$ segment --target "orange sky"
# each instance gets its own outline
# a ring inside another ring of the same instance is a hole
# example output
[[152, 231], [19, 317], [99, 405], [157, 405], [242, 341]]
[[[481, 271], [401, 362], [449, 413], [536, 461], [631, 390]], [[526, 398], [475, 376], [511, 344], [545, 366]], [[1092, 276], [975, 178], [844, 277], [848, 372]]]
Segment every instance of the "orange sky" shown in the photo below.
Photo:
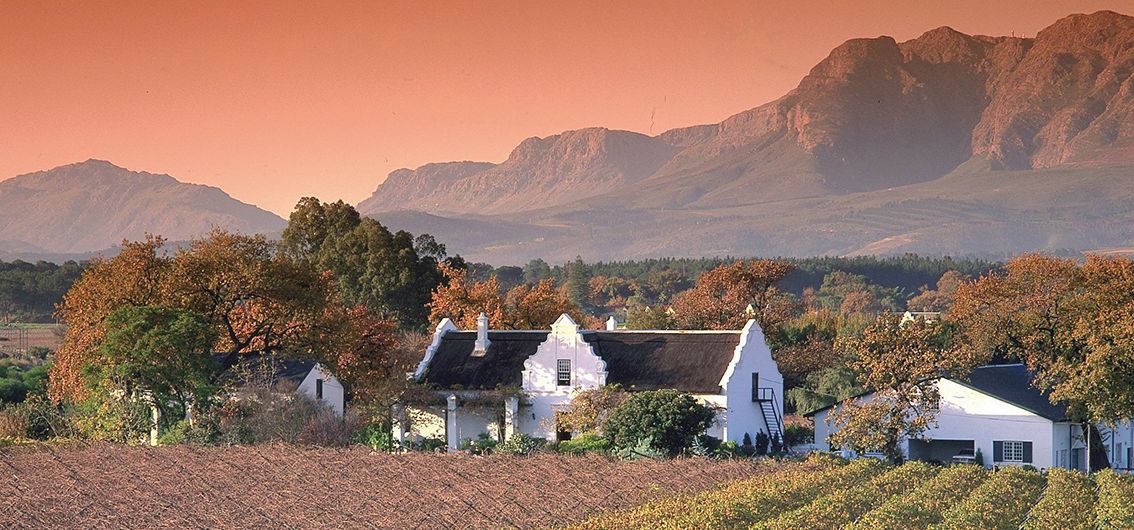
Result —
[[833, 47], [851, 37], [889, 35], [903, 41], [945, 24], [967, 33], [1031, 35], [1066, 14], [1110, 9], [1132, 13], [1130, 1], [952, 0], [948, 1], [806, 0], [575, 2], [514, 1], [350, 2], [221, 1], [151, 2], [0, 0], [0, 178], [97, 157], [131, 169], [168, 173], [184, 181], [220, 186], [237, 198], [285, 215], [303, 195], [356, 202], [368, 196], [390, 170], [429, 162], [466, 159], [500, 162], [521, 139], [589, 125], [656, 133], [675, 127], [715, 121], [781, 96]]

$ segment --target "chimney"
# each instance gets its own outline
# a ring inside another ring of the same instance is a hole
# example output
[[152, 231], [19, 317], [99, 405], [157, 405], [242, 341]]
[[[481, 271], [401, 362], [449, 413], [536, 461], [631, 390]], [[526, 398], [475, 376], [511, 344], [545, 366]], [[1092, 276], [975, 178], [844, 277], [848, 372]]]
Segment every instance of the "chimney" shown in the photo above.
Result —
[[617, 321], [612, 314], [606, 322], [606, 331], [613, 331], [617, 330]]
[[488, 317], [482, 312], [477, 318], [477, 335], [472, 356], [484, 356], [489, 345], [488, 334]]

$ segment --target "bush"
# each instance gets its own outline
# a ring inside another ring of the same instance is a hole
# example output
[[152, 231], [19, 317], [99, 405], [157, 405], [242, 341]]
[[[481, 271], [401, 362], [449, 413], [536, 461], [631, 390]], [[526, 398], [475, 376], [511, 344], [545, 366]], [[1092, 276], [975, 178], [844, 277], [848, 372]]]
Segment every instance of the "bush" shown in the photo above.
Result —
[[524, 433], [517, 432], [496, 448], [497, 452], [505, 454], [522, 455], [529, 455], [542, 449], [546, 445], [547, 440], [540, 438], [533, 437]]
[[492, 453], [499, 443], [498, 441], [491, 437], [487, 432], [479, 434], [476, 440], [468, 439], [462, 440], [459, 449], [463, 451], [467, 451], [475, 455], [486, 455]]
[[1134, 528], [1134, 478], [1120, 475], [1112, 470], [1108, 469], [1094, 475], [1094, 479], [1098, 486], [1098, 500], [1095, 506], [1095, 528]]
[[705, 457], [720, 457], [721, 453], [722, 439], [705, 434], [694, 437], [691, 449], [691, 453], [696, 456]]
[[424, 438], [414, 441], [408, 441], [406, 444], [406, 448], [413, 451], [434, 452], [447, 447], [447, 442], [444, 438], [436, 437], [434, 438]]
[[711, 424], [714, 417], [714, 411], [691, 396], [671, 389], [662, 390], [634, 393], [612, 412], [606, 423], [606, 435], [616, 447], [624, 448], [636, 445], [640, 440], [651, 439], [654, 448], [675, 455], [689, 448], [694, 436], [703, 433]]
[[396, 448], [390, 426], [386, 424], [370, 424], [352, 433], [352, 441], [355, 443], [365, 445], [376, 451], [390, 452]]
[[641, 440], [634, 446], [621, 448], [616, 451], [615, 456], [625, 460], [654, 459], [659, 459], [663, 458], [667, 455], [655, 447], [652, 440], [648, 437]]
[[1095, 486], [1090, 477], [1080, 472], [1053, 467], [1047, 474], [1047, 485], [1039, 501], [1031, 510], [1022, 528], [1028, 530], [1040, 530], [1054, 528], [1061, 528], [1067, 530], [1089, 530], [1094, 527], [1094, 517], [1096, 497]]
[[557, 446], [557, 450], [562, 453], [581, 455], [587, 453], [596, 453], [605, 454], [609, 452], [611, 448], [611, 444], [609, 439], [595, 433], [584, 433], [569, 440], [560, 441]]
[[28, 392], [22, 378], [18, 378], [19, 372], [14, 373], [17, 377], [8, 377], [0, 378], [0, 402], [17, 403], [24, 401]]
[[30, 423], [28, 416], [20, 407], [14, 406], [8, 406], [0, 410], [0, 438], [17, 439], [28, 438]]
[[788, 448], [802, 445], [809, 444], [814, 442], [814, 429], [808, 426], [796, 424], [787, 424], [784, 430], [784, 443]]
[[766, 432], [761, 431], [757, 433], [755, 441], [755, 453], [760, 456], [767, 455], [770, 443], [770, 439]]

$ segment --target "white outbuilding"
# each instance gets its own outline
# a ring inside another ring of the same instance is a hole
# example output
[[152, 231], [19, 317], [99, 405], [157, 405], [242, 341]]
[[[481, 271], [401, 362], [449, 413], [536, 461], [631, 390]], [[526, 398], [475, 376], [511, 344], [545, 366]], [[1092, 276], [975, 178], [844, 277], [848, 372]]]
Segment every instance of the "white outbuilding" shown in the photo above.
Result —
[[459, 330], [448, 318], [441, 321], [413, 377], [424, 387], [426, 399], [403, 403], [396, 412], [395, 437], [402, 441], [441, 437], [452, 450], [464, 441], [486, 436], [503, 442], [517, 431], [548, 440], [567, 439], [573, 435], [557, 423], [557, 413], [567, 408], [578, 392], [615, 384], [630, 392], [672, 388], [692, 395], [716, 410], [716, 420], [707, 433], [727, 441], [740, 442], [746, 433], [753, 437], [760, 432], [782, 436], [783, 380], [758, 324], [751, 319], [742, 330], [721, 331], [617, 330], [608, 323], [608, 330], [583, 330], [565, 313], [547, 330], [528, 331], [490, 330], [486, 318], [480, 318], [477, 330]]
[[[1033, 374], [1020, 364], [979, 366], [966, 378], [941, 377], [936, 381], [941, 395], [940, 410], [934, 426], [918, 438], [904, 440], [902, 446], [906, 459], [943, 462], [972, 460], [979, 450], [985, 466], [1028, 465], [1043, 469], [1056, 467], [1085, 470], [1087, 464], [1086, 445], [1083, 424], [1068, 421], [1066, 406], [1052, 404], [1045, 393], [1032, 386]], [[815, 442], [818, 450], [833, 450], [828, 443], [828, 436], [839, 427], [828, 422], [831, 414], [841, 403], [811, 413], [815, 426]], [[856, 399], [870, 400], [875, 398], [875, 393], [866, 393]]]

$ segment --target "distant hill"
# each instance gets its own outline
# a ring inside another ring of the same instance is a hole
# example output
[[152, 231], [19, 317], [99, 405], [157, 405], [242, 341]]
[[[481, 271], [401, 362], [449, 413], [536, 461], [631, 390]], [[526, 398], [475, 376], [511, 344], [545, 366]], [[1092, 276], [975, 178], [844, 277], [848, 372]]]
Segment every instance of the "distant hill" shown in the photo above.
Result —
[[146, 233], [159, 234], [171, 240], [186, 240], [203, 234], [215, 226], [248, 233], [278, 232], [286, 223], [274, 214], [237, 200], [215, 187], [182, 183], [168, 175], [131, 171], [100, 160], [87, 161], [18, 176], [0, 182], [0, 256], [23, 257], [69, 254], [80, 255], [111, 248], [127, 239], [142, 239]]
[[1004, 256], [1030, 250], [1130, 248], [1134, 242], [1134, 86], [1134, 18], [1107, 11], [1063, 18], [1031, 38], [970, 36], [943, 26], [902, 44], [889, 37], [851, 40], [836, 48], [784, 97], [714, 124], [674, 130], [653, 137], [622, 131], [587, 129], [526, 140], [501, 164], [462, 162], [395, 171], [359, 209], [398, 228], [430, 232], [466, 256], [496, 263], [519, 262], [533, 257], [611, 259], [654, 256], [867, 254], [908, 252]]

